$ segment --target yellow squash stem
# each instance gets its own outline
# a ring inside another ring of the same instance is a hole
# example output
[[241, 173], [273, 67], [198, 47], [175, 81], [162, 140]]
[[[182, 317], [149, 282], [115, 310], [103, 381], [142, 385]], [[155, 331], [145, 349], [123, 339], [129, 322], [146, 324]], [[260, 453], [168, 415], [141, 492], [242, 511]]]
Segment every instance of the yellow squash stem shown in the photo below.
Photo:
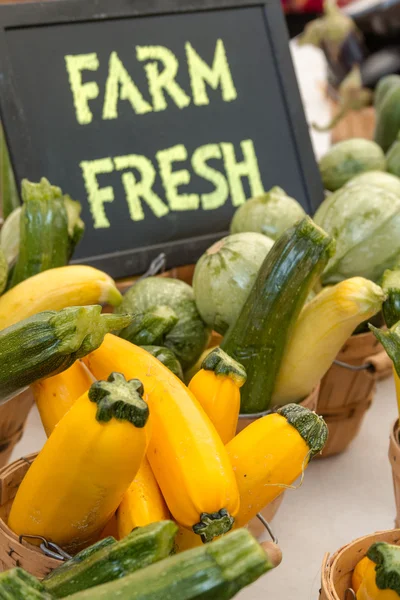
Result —
[[122, 297], [113, 280], [105, 273], [89, 266], [79, 265], [68, 266], [50, 269], [27, 279], [14, 287], [0, 297], [0, 330], [40, 312], [48, 310], [60, 310], [65, 307], [108, 303], [116, 306], [121, 302]]
[[121, 372], [128, 378], [137, 377], [144, 383], [152, 419], [152, 434], [147, 457], [171, 514], [179, 524], [198, 533], [205, 542], [229, 530], [239, 509], [239, 496], [235, 477], [225, 447], [210, 420], [194, 396], [179, 379], [151, 354], [127, 341], [110, 334], [106, 336], [100, 348], [86, 357], [85, 363], [96, 378], [101, 378], [110, 370]]
[[352, 584], [355, 592], [357, 600], [399, 600], [400, 596], [400, 547], [383, 542], [375, 542], [369, 549], [366, 557], [361, 560], [356, 567], [353, 573]]
[[49, 436], [57, 424], [74, 403], [79, 398], [88, 390], [94, 381], [94, 378], [83, 363], [78, 360], [65, 371], [49, 378], [40, 380], [32, 385], [31, 387], [46, 435]]
[[357, 326], [381, 310], [385, 295], [382, 289], [371, 281], [361, 277], [355, 277], [343, 281], [318, 293], [303, 309], [294, 327], [285, 350], [272, 397], [272, 405], [282, 405], [292, 402], [297, 402], [308, 396], [329, 368], [341, 348]]
[[75, 552], [96, 540], [118, 507], [125, 492], [134, 478], [146, 452], [148, 439], [147, 428], [149, 409], [143, 397], [143, 386], [139, 380], [126, 381], [120, 373], [112, 373], [106, 381], [95, 382], [87, 393], [80, 397], [61, 420], [28, 471], [19, 488], [12, 506], [8, 523], [10, 528], [18, 535], [40, 535], [70, 551]]
[[246, 371], [240, 364], [230, 357], [221, 348], [216, 348], [203, 361], [201, 370], [194, 376], [189, 385], [189, 389], [200, 403], [214, 425], [224, 444], [228, 443], [234, 436], [236, 432], [240, 408], [240, 389], [246, 380]]
[[118, 536], [121, 539], [128, 535], [134, 528], [148, 525], [152, 523], [170, 519], [170, 514], [153, 473], [147, 459], [145, 457], [133, 481], [124, 496], [116, 514], [118, 531]]
[[327, 427], [323, 419], [308, 409], [296, 404], [289, 404], [274, 413], [258, 419], [241, 431], [226, 447], [234, 470], [240, 493], [240, 509], [235, 521], [235, 526], [239, 527], [244, 526], [263, 508], [277, 497], [303, 473], [311, 457], [322, 450], [327, 438]]

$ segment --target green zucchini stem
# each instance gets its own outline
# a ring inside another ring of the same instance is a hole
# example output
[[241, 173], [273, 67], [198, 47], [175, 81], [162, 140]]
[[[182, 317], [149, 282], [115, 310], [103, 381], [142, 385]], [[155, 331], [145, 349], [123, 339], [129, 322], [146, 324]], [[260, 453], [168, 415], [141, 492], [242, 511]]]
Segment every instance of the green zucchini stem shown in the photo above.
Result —
[[222, 535], [230, 531], [234, 523], [234, 519], [225, 508], [215, 513], [202, 513], [200, 516], [200, 522], [194, 525], [192, 529], [196, 534], [200, 535], [202, 542], [205, 543], [211, 542], [214, 538]]
[[108, 422], [114, 417], [119, 420], [125, 420], [129, 422], [137, 428], [142, 428], [146, 425], [149, 415], [149, 409], [147, 404], [143, 399], [144, 388], [142, 383], [139, 379], [134, 379], [127, 381], [121, 373], [110, 373], [107, 381], [97, 381], [90, 387], [88, 395], [90, 400], [96, 403], [98, 407], [96, 417], [99, 422]]
[[236, 361], [220, 348], [218, 347], [207, 355], [202, 364], [202, 369], [207, 370], [214, 371], [215, 374], [230, 377], [240, 388], [245, 382], [247, 377], [245, 369], [240, 363]]

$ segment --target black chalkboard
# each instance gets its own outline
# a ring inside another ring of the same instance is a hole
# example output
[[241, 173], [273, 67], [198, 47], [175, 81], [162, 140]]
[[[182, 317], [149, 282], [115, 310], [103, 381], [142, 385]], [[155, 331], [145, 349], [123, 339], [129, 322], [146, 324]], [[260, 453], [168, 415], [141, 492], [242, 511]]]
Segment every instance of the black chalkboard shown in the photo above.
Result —
[[169, 267], [192, 263], [210, 244], [227, 232], [235, 207], [249, 197], [278, 184], [311, 212], [322, 201], [323, 191], [314, 157], [289, 51], [287, 33], [280, 1], [226, 0], [61, 0], [57, 1], [0, 6], [0, 111], [17, 180], [26, 177], [34, 181], [43, 176], [83, 203], [83, 217], [88, 228], [74, 258], [104, 269], [117, 278], [142, 272], [160, 250], [166, 252]]

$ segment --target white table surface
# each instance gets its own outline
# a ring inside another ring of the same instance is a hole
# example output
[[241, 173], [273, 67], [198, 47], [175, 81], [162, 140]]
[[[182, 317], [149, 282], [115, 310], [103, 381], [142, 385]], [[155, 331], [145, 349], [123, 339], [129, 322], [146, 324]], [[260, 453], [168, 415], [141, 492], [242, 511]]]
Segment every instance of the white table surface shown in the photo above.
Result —
[[[273, 572], [269, 573], [239, 595], [237, 600], [317, 600], [320, 583], [320, 566], [325, 553], [334, 551], [351, 540], [378, 530], [388, 529], [393, 526], [395, 513], [393, 487], [388, 456], [389, 430], [396, 416], [396, 404], [393, 380], [389, 379], [380, 383], [374, 403], [367, 415], [360, 434], [347, 452], [340, 456], [312, 462], [307, 470], [302, 487], [296, 490], [287, 491], [282, 505], [272, 523], [284, 556], [282, 564]], [[309, 47], [299, 49], [292, 41], [291, 49], [308, 120], [323, 123], [329, 121], [329, 108], [323, 96], [325, 67], [321, 52]], [[46, 438], [35, 408], [31, 413], [22, 440], [14, 449], [12, 460], [40, 449]], [[312, 131], [311, 135], [316, 156], [320, 157], [329, 148], [330, 134], [319, 134]]]

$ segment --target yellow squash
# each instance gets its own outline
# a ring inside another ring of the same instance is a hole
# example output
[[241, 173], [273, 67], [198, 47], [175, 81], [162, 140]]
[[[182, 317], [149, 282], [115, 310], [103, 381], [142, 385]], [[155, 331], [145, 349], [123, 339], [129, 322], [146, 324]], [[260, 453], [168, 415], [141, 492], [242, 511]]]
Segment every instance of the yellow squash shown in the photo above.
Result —
[[276, 413], [265, 416], [255, 421], [244, 429], [228, 443], [226, 447], [235, 473], [240, 495], [240, 509], [234, 524], [239, 527], [246, 525], [259, 511], [278, 496], [300, 476], [313, 455], [321, 451], [327, 438], [327, 428], [323, 419], [308, 409], [296, 404], [288, 404]]
[[225, 448], [213, 425], [194, 396], [179, 379], [151, 354], [127, 341], [110, 334], [106, 336], [103, 343], [97, 351], [85, 357], [85, 363], [96, 378], [103, 378], [106, 372], [113, 370], [123, 373], [127, 378], [136, 377], [142, 381], [146, 392], [152, 419], [152, 435], [147, 456], [170, 512], [179, 524], [189, 529], [194, 528], [205, 542], [229, 530], [239, 509], [239, 496], [234, 474]]
[[128, 489], [125, 493], [117, 512], [117, 525], [119, 538], [121, 539], [128, 535], [134, 528], [147, 525], [156, 522], [170, 519], [170, 514], [147, 459], [145, 457], [135, 477], [135, 478]]
[[357, 600], [400, 600], [400, 547], [384, 542], [375, 542], [369, 549], [366, 556], [357, 564], [352, 576], [352, 585], [355, 592]]
[[94, 381], [94, 377], [90, 373], [87, 368], [81, 361], [77, 360], [72, 366], [65, 371], [49, 378], [40, 380], [31, 386], [45, 432], [48, 437], [57, 424], [78, 398], [84, 394], [90, 387]]
[[40, 535], [69, 551], [77, 551], [96, 540], [118, 507], [125, 492], [134, 478], [146, 452], [148, 439], [147, 424], [149, 409], [142, 397], [143, 389], [141, 382], [137, 380], [127, 381], [120, 373], [112, 373], [106, 381], [99, 381], [93, 384], [88, 392], [79, 398], [58, 424], [28, 471], [19, 488], [12, 506], [8, 523], [10, 528], [17, 534]]
[[357, 593], [361, 585], [364, 578], [371, 567], [373, 567], [374, 570], [376, 565], [366, 556], [358, 562], [353, 572], [352, 577], [352, 586], [353, 590]]
[[117, 289], [113, 280], [105, 273], [89, 266], [81, 265], [71, 265], [47, 270], [25, 280], [14, 287], [0, 297], [0, 330], [37, 313], [49, 310], [59, 310], [67, 307], [107, 303], [117, 306], [123, 298]]
[[361, 277], [355, 277], [343, 281], [331, 287], [324, 289], [305, 306], [296, 322], [286, 347], [275, 384], [272, 399], [272, 405], [281, 405], [302, 400], [309, 395], [329, 368], [340, 349], [358, 325], [381, 310], [385, 295], [382, 289], [371, 281]]
[[219, 348], [215, 348], [203, 361], [201, 370], [194, 376], [189, 385], [189, 389], [200, 403], [214, 425], [224, 444], [228, 443], [234, 436], [236, 432], [240, 408], [240, 389], [246, 380], [246, 373], [244, 368]]

